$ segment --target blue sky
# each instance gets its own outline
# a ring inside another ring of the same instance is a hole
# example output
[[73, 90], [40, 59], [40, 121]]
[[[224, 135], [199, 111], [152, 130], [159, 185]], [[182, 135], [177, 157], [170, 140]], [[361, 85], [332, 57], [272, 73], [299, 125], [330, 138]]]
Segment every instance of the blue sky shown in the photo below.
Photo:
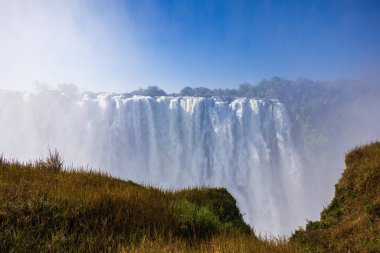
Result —
[[114, 1], [79, 1], [75, 0], [55, 1], [0, 0], [0, 89], [31, 90], [36, 80], [55, 86], [60, 83], [74, 83], [84, 90], [116, 92], [129, 91], [150, 85], [157, 85], [168, 91], [179, 91], [183, 86], [232, 87], [244, 82], [256, 83], [262, 79], [277, 76], [290, 79], [306, 77], [316, 80], [332, 80], [344, 78], [362, 78], [380, 69], [380, 1], [375, 0], [305, 1], [240, 1], [236, 0], [224, 1], [176, 0], [170, 1], [148, 0]]

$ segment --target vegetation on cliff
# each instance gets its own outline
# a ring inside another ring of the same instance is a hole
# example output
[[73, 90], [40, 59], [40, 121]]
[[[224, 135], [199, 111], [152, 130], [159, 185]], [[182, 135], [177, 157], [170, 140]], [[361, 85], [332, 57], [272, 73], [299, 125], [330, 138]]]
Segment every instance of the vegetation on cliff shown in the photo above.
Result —
[[335, 187], [335, 196], [330, 204], [322, 211], [320, 221], [309, 221], [305, 229], [301, 229], [295, 232], [290, 241], [299, 243], [312, 252], [380, 252], [380, 142], [376, 142], [368, 145], [356, 148], [347, 154], [345, 159], [346, 165], [346, 169], [341, 178]]
[[176, 191], [166, 191], [137, 184], [130, 181], [124, 181], [99, 173], [80, 170], [63, 170], [62, 160], [57, 152], [51, 152], [47, 159], [25, 164], [0, 158], [0, 252], [52, 252], [78, 252], [191, 252], [292, 252], [297, 251], [296, 246], [289, 246], [283, 241], [263, 241], [258, 239], [248, 225], [244, 222], [233, 197], [224, 188], [199, 188]]
[[108, 252], [305, 252], [380, 252], [380, 141], [353, 150], [346, 155], [346, 169], [336, 186], [335, 196], [330, 204], [322, 211], [320, 221], [309, 221], [305, 229], [301, 228], [296, 231], [289, 240], [267, 239], [258, 238], [243, 220], [233, 197], [224, 188], [198, 188], [175, 191], [166, 191], [121, 180], [96, 172], [80, 170], [64, 170], [62, 160], [57, 152], [51, 152], [47, 159], [25, 164], [0, 158], [0, 252], [18, 252], [22, 251], [39, 252], [53, 251]]

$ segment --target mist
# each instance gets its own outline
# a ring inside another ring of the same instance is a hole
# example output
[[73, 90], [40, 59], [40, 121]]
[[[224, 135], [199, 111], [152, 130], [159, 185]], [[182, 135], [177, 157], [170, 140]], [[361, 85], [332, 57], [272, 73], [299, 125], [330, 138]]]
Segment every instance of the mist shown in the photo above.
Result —
[[38, 1], [16, 0], [12, 1], [0, 0], [0, 9], [0, 89], [32, 90], [32, 82], [41, 81], [54, 85], [61, 83], [74, 83], [84, 90], [122, 93], [151, 85], [157, 85], [169, 92], [178, 92], [183, 86], [221, 88], [233, 87], [241, 82], [256, 83], [262, 79], [277, 75], [289, 79], [305, 76], [317, 80], [335, 80], [341, 78], [355, 78], [363, 80], [367, 73], [379, 69], [380, 19], [378, 4], [371, 1], [349, 1], [345, 2], [325, 1], [308, 3], [298, 2], [279, 3], [270, 1], [214, 1], [201, 3], [185, 1], [77, 1], [73, 0], [63, 1], [54, 0]]
[[139, 48], [133, 25], [129, 19], [127, 14], [121, 13], [115, 2], [79, 1], [70, 0], [66, 1], [32, 1], [17, 0], [13, 1], [0, 1], [0, 34], [2, 38], [0, 42], [0, 89], [31, 90], [34, 82], [45, 82], [50, 84], [65, 83], [77, 83], [82, 89], [108, 90], [107, 83], [112, 85], [112, 90], [121, 90], [127, 86], [125, 80], [130, 80], [129, 88], [137, 88], [139, 83], [135, 76], [141, 74], [138, 70], [142, 68], [142, 60], [144, 56]]
[[[210, 92], [221, 92], [220, 89], [198, 89], [207, 95], [191, 97], [174, 94], [167, 96], [155, 96], [155, 92], [167, 94], [157, 87], [120, 94], [84, 92], [72, 84], [60, 84], [55, 89], [41, 83], [32, 92], [0, 91], [1, 152], [7, 157], [28, 161], [45, 156], [48, 148], [57, 148], [62, 154], [67, 166], [88, 166], [121, 178], [171, 189], [193, 186], [225, 186], [238, 201], [239, 207], [246, 214], [244, 218], [260, 233], [289, 234], [308, 220], [318, 219], [320, 211], [330, 202], [334, 192], [334, 186], [344, 168], [344, 154], [355, 146], [378, 140], [380, 135], [379, 88], [377, 81], [367, 82], [349, 80], [332, 82], [314, 82], [307, 79], [287, 80], [276, 77], [253, 85], [244, 85], [237, 89], [225, 90], [235, 95], [210, 97]], [[251, 95], [241, 96], [241, 91]]]
[[[312, 216], [319, 218], [319, 213], [322, 211], [321, 204], [325, 207], [329, 204], [334, 194], [334, 187], [343, 172], [345, 168], [344, 158], [347, 153], [358, 146], [374, 142], [380, 140], [380, 103], [379, 99], [380, 93], [380, 79], [372, 76], [367, 78], [363, 81], [343, 80], [329, 83], [328, 87], [334, 95], [331, 99], [335, 101], [331, 105], [326, 101], [327, 106], [321, 106], [324, 110], [319, 114], [310, 117], [316, 117], [317, 121], [315, 125], [313, 137], [314, 138], [305, 150], [303, 156], [307, 157], [307, 161], [304, 162], [314, 174], [307, 183], [316, 188], [310, 190], [310, 205], [313, 206], [314, 213]], [[314, 181], [318, 181], [317, 185]]]

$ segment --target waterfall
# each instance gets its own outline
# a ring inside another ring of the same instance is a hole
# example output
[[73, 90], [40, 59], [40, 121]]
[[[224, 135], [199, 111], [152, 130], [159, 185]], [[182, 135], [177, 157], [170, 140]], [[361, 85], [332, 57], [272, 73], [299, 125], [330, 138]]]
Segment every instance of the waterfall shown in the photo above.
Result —
[[64, 157], [65, 165], [86, 166], [106, 172], [118, 177], [170, 189], [198, 186], [215, 186], [227, 188], [236, 199], [246, 221], [260, 233], [288, 234], [305, 220], [302, 210], [301, 167], [290, 135], [291, 123], [285, 107], [278, 100], [238, 98], [234, 99], [189, 97], [143, 97], [137, 96], [129, 98], [122, 95], [70, 92], [66, 93], [58, 90], [45, 90], [36, 92], [0, 92], [0, 151], [6, 156], [25, 161], [41, 157], [46, 154], [47, 147], [57, 148]]

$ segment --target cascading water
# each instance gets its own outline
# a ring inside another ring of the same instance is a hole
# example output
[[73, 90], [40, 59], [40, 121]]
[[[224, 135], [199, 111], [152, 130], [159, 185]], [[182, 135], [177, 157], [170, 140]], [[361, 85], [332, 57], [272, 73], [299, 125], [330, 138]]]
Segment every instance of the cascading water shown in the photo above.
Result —
[[82, 165], [105, 171], [122, 178], [169, 188], [178, 188], [196, 186], [217, 186], [226, 187], [237, 200], [246, 221], [253, 225], [256, 231], [267, 232], [274, 234], [288, 234], [305, 220], [301, 207], [303, 198], [300, 190], [301, 173], [296, 151], [293, 146], [290, 134], [291, 124], [285, 107], [276, 100], [238, 98], [231, 100], [216, 98], [182, 97], [138, 97], [126, 98], [121, 95], [78, 93], [66, 93], [57, 91], [47, 90], [33, 93], [0, 92], [0, 150], [6, 156], [25, 160], [34, 159], [46, 153], [47, 147], [57, 148], [64, 157], [66, 164]]

